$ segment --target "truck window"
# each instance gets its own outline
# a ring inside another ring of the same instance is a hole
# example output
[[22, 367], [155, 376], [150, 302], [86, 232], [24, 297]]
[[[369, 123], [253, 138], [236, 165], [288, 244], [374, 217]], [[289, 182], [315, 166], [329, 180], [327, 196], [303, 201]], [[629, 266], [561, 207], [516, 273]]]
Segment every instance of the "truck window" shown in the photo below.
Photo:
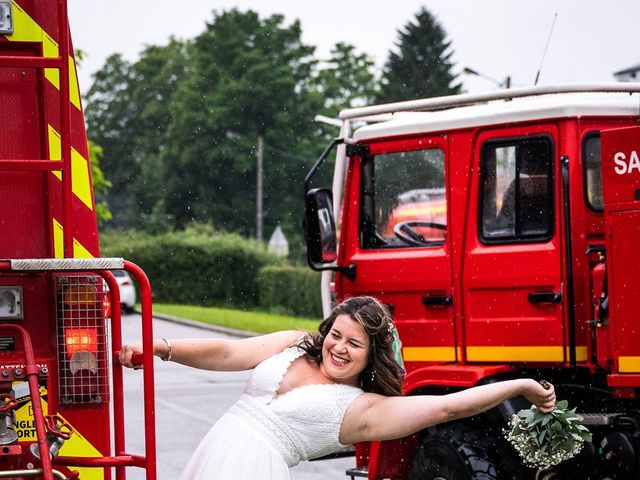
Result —
[[396, 248], [441, 246], [444, 242], [447, 222], [445, 183], [445, 164], [443, 151], [439, 149], [427, 149], [381, 154], [363, 159], [361, 189], [360, 240], [361, 248]]
[[600, 138], [598, 133], [591, 133], [586, 136], [583, 143], [583, 166], [585, 174], [585, 193], [588, 206], [595, 211], [603, 211], [602, 186], [600, 146]]
[[552, 199], [552, 145], [549, 137], [528, 137], [523, 139], [491, 141], [483, 145], [481, 153], [481, 188], [479, 233], [481, 241], [485, 243], [503, 243], [523, 241], [542, 241], [550, 238], [553, 224]]

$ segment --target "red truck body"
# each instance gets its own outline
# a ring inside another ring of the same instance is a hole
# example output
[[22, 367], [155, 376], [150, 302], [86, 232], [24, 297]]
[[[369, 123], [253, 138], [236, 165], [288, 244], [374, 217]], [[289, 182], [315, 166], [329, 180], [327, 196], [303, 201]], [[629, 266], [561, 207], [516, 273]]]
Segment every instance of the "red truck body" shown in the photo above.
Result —
[[[561, 478], [638, 478], [639, 470], [638, 389], [640, 385], [640, 294], [633, 279], [640, 264], [637, 248], [640, 230], [640, 150], [638, 84], [532, 88], [497, 93], [437, 98], [343, 111], [346, 156], [337, 158], [333, 194], [338, 225], [337, 262], [323, 262], [316, 252], [332, 242], [314, 240], [328, 230], [314, 231], [315, 200], [326, 193], [307, 188], [306, 230], [310, 265], [317, 269], [334, 271], [335, 299], [371, 294], [390, 306], [403, 346], [406, 394], [445, 393], [461, 388], [523, 375], [552, 380], [559, 394], [585, 415], [585, 423], [595, 432], [594, 440], [574, 462], [566, 462], [551, 473]], [[533, 478], [537, 472], [505, 459], [515, 455], [499, 433], [521, 402], [514, 400], [476, 419], [426, 430], [407, 439], [358, 446], [357, 467], [349, 473], [370, 478]], [[434, 201], [426, 198], [411, 205], [416, 216], [398, 215], [408, 207], [400, 200], [420, 191], [443, 192], [442, 216], [434, 220]], [[394, 117], [363, 126], [346, 139], [352, 120], [391, 113]], [[492, 448], [466, 447], [480, 438], [490, 438]], [[324, 299], [328, 299], [329, 272], [324, 272]], [[482, 458], [482, 467], [473, 466], [470, 456]]]
[[[144, 456], [125, 453], [122, 373], [115, 354], [121, 346], [118, 286], [110, 270], [127, 269], [138, 279], [142, 293], [144, 332], [147, 343], [151, 337], [150, 287], [142, 270], [122, 259], [100, 259], [96, 216], [88, 148], [65, 0], [17, 0], [0, 3], [0, 120], [3, 128], [0, 149], [0, 472], [1, 478], [65, 478], [104, 479], [123, 478], [126, 465], [146, 468], [149, 480], [155, 478], [155, 432], [153, 414], [153, 374], [151, 348], [145, 356], [145, 377], [147, 448]], [[113, 303], [110, 316], [105, 312], [110, 290]]]

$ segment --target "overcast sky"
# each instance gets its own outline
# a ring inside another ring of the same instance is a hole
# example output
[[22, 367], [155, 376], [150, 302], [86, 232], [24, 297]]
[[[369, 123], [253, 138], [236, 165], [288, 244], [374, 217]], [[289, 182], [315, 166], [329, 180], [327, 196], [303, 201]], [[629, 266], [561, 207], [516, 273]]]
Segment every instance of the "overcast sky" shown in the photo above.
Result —
[[[501, 82], [509, 74], [515, 87], [533, 85], [555, 14], [557, 16], [540, 77], [540, 84], [575, 82], [611, 82], [613, 72], [640, 63], [638, 24], [640, 17], [640, 0], [428, 0], [397, 0], [384, 2], [368, 0], [324, 0], [311, 2], [302, 0], [177, 0], [68, 0], [70, 21], [75, 48], [81, 48], [87, 55], [80, 71], [81, 90], [86, 91], [91, 83], [91, 74], [100, 68], [110, 54], [118, 52], [134, 62], [145, 45], [163, 45], [171, 35], [181, 39], [192, 38], [204, 29], [205, 21], [211, 21], [213, 9], [219, 11], [236, 7], [241, 10], [253, 9], [263, 16], [281, 12], [288, 23], [296, 19], [301, 20], [304, 42], [317, 47], [316, 54], [319, 59], [326, 58], [333, 45], [340, 41], [354, 44], [359, 51], [369, 53], [380, 67], [397, 37], [397, 30], [407, 23], [422, 6], [426, 6], [439, 20], [452, 44], [457, 72], [467, 66]], [[460, 79], [468, 91], [475, 92], [497, 88], [491, 81], [463, 74]]]

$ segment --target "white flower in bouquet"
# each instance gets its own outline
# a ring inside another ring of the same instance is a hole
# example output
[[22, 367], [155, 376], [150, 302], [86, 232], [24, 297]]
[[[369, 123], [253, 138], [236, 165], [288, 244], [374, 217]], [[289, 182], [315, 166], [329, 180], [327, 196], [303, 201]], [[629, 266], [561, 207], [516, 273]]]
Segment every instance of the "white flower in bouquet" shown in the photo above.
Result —
[[534, 406], [514, 414], [509, 424], [511, 428], [504, 431], [507, 439], [516, 449], [526, 465], [538, 468], [548, 468], [577, 455], [583, 447], [585, 441], [591, 441], [591, 435], [588, 429], [581, 423], [583, 418], [576, 414], [574, 409], [568, 410], [568, 401], [564, 400], [557, 403], [553, 411], [546, 413], [541, 412]]

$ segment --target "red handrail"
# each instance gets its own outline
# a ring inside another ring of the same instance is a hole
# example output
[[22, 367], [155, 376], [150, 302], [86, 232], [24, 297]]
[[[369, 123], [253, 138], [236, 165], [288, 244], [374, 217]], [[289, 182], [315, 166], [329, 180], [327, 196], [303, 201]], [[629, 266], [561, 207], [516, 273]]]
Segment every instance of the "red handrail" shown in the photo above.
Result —
[[2, 324], [0, 329], [5, 329], [12, 330], [18, 333], [22, 339], [25, 358], [25, 372], [28, 383], [31, 399], [36, 432], [37, 443], [43, 470], [43, 475], [45, 480], [53, 480], [52, 467], [48, 443], [47, 442], [45, 423], [40, 393], [38, 378], [39, 371], [37, 366], [29, 333], [23, 328], [14, 324]]
[[[114, 407], [114, 436], [115, 456], [76, 459], [76, 457], [59, 456], [52, 462], [57, 465], [99, 467], [116, 467], [116, 479], [125, 480], [125, 466], [134, 466], [146, 468], [146, 480], [157, 480], [156, 467], [155, 401], [154, 392], [152, 292], [148, 278], [142, 269], [134, 263], [120, 259], [68, 259], [0, 259], [0, 271], [23, 271], [93, 272], [104, 278], [111, 292], [112, 312], [112, 336], [114, 352], [120, 350], [122, 345], [119, 288], [115, 279], [108, 269], [119, 269], [124, 267], [137, 281], [140, 291], [142, 324], [144, 409], [145, 435], [145, 456], [129, 454], [124, 451], [125, 446], [124, 423], [124, 413], [122, 368], [115, 354], [113, 355]], [[39, 390], [34, 390], [39, 402]], [[51, 470], [51, 461], [47, 469]], [[9, 328], [14, 325], [4, 325]], [[36, 409], [34, 400], [34, 413]], [[46, 457], [48, 458], [48, 447]]]
[[[140, 290], [142, 325], [143, 365], [144, 405], [145, 427], [145, 450], [147, 466], [147, 480], [156, 480], [155, 466], [156, 462], [156, 455], [155, 446], [156, 442], [155, 429], [155, 409], [153, 356], [153, 328], [152, 305], [152, 293], [150, 283], [147, 276], [142, 269], [132, 262], [124, 260], [125, 270], [132, 274], [137, 281]], [[149, 468], [150, 464], [154, 468]]]

